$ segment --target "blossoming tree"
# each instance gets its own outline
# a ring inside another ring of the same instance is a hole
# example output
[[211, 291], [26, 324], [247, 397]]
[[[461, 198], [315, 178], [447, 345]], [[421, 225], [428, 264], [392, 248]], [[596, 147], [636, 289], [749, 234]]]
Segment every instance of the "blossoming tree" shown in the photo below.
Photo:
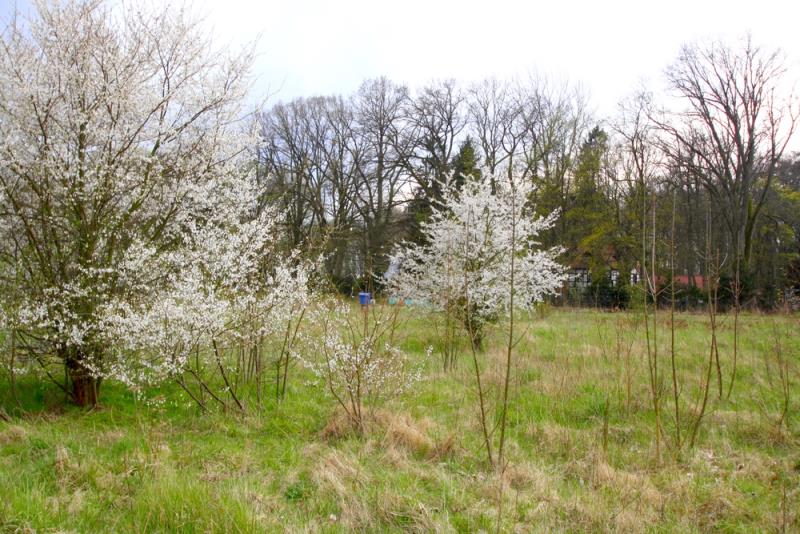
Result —
[[[434, 207], [430, 220], [422, 224], [423, 245], [405, 244], [394, 251], [392, 263], [398, 267], [388, 282], [391, 292], [419, 302], [426, 302], [443, 312], [454, 308], [464, 329], [470, 332], [477, 348], [483, 335], [483, 326], [489, 321], [511, 310], [511, 305], [528, 308], [559, 288], [562, 281], [562, 268], [555, 260], [561, 249], [538, 250], [536, 238], [543, 231], [551, 227], [555, 219], [555, 214], [543, 218], [534, 217], [530, 200], [534, 189], [530, 182], [506, 176], [495, 176], [479, 180], [467, 179], [461, 188], [452, 177], [442, 184], [443, 202]], [[507, 285], [513, 274], [514, 286]]]
[[240, 124], [251, 56], [247, 51], [233, 55], [213, 51], [205, 34], [183, 11], [110, 10], [99, 0], [38, 4], [38, 17], [6, 29], [0, 41], [0, 216], [0, 302], [16, 329], [17, 341], [27, 360], [53, 379], [54, 364], [63, 366], [66, 383], [59, 383], [78, 405], [95, 405], [101, 379], [113, 376], [131, 382], [140, 378], [176, 373], [198, 336], [217, 332], [245, 308], [258, 304], [263, 313], [272, 288], [297, 280], [278, 264], [265, 269], [257, 259], [271, 248], [274, 213], [259, 210], [247, 163], [251, 137]]
[[[125, 382], [134, 389], [167, 379], [174, 379], [195, 402], [205, 409], [207, 396], [227, 408], [230, 404], [244, 412], [246, 403], [237, 393], [246, 381], [254, 382], [256, 397], [260, 403], [265, 386], [266, 341], [295, 331], [312, 297], [309, 280], [315, 266], [292, 255], [282, 256], [277, 244], [277, 216], [266, 208], [257, 218], [236, 224], [232, 231], [230, 225], [208, 224], [194, 228], [190, 234], [191, 240], [174, 255], [138, 254], [137, 271], [168, 273], [156, 287], [142, 287], [126, 298], [117, 298], [100, 309], [105, 328], [103, 332], [108, 347], [102, 368], [93, 371], [100, 375], [107, 374]], [[291, 339], [287, 339], [278, 355], [278, 377], [285, 385]]]
[[560, 288], [563, 280], [563, 267], [555, 260], [561, 248], [539, 250], [537, 236], [554, 224], [555, 213], [543, 218], [534, 216], [531, 201], [533, 190], [531, 182], [512, 175], [486, 177], [480, 180], [467, 178], [462, 185], [450, 177], [442, 186], [443, 202], [434, 208], [430, 220], [421, 226], [425, 244], [406, 244], [395, 252], [392, 262], [399, 267], [389, 281], [390, 290], [403, 297], [426, 302], [447, 314], [454, 313], [471, 337], [481, 408], [481, 418], [489, 461], [495, 463], [477, 358], [475, 354], [484, 334], [483, 329], [487, 322], [503, 317], [507, 319], [507, 355], [499, 423], [500, 435], [497, 459], [502, 466], [512, 349], [515, 343], [514, 320], [516, 308], [529, 308]]

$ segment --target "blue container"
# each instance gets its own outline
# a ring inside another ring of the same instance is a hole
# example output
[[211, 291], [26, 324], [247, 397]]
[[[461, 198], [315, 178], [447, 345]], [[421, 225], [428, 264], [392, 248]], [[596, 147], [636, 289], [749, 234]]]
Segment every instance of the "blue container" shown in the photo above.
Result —
[[366, 306], [370, 304], [371, 302], [371, 293], [367, 292], [361, 292], [358, 294], [359, 300], [359, 302], [361, 306]]

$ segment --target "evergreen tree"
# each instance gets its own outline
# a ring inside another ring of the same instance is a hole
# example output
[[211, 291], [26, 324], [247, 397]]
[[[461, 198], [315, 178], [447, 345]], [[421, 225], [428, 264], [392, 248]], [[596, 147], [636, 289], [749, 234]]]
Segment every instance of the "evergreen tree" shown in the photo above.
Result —
[[480, 157], [475, 149], [472, 138], [468, 136], [461, 144], [458, 152], [453, 158], [450, 165], [456, 185], [460, 190], [463, 186], [466, 177], [471, 177], [477, 180], [481, 180], [482, 176]]

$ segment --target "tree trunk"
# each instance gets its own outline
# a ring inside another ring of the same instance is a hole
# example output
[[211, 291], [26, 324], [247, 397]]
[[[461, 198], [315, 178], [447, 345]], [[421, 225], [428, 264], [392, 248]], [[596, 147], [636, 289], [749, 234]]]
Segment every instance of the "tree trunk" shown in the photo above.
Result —
[[97, 405], [97, 401], [100, 384], [100, 380], [92, 374], [83, 364], [84, 355], [79, 351], [76, 355], [70, 356], [66, 359], [66, 364], [71, 385], [71, 393], [73, 402], [77, 405], [83, 407], [92, 407]]

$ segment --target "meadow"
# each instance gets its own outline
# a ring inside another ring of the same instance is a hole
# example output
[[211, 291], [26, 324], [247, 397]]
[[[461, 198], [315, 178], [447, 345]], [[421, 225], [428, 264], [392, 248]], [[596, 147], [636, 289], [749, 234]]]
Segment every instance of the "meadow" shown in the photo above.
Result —
[[[401, 345], [423, 368], [420, 381], [396, 398], [371, 408], [363, 434], [354, 432], [315, 376], [299, 364], [291, 367], [285, 396], [239, 414], [220, 410], [200, 411], [177, 385], [169, 384], [135, 395], [119, 383], [105, 382], [100, 406], [87, 411], [65, 403], [62, 392], [43, 382], [20, 376], [15, 387], [23, 405], [16, 404], [5, 376], [0, 383], [0, 502], [0, 532], [468, 532], [800, 532], [800, 375], [800, 316], [741, 314], [738, 328], [737, 372], [729, 398], [727, 392], [732, 370], [733, 316], [719, 316], [718, 340], [723, 388], [709, 369], [709, 318], [705, 314], [680, 313], [675, 318], [675, 363], [680, 423], [674, 421], [669, 315], [661, 312], [657, 326], [662, 435], [657, 449], [645, 327], [640, 313], [542, 308], [517, 327], [524, 335], [514, 351], [508, 422], [507, 467], [499, 471], [487, 467], [479, 423], [472, 355], [467, 345], [461, 346], [454, 370], [442, 371], [437, 319], [423, 310], [405, 307], [400, 314]], [[494, 410], [504, 357], [500, 329], [488, 335], [486, 350], [478, 354]], [[694, 446], [688, 446], [692, 416], [698, 413], [706, 377], [710, 377], [706, 410], [697, 430]], [[677, 430], [682, 431], [682, 447], [674, 446]]]

